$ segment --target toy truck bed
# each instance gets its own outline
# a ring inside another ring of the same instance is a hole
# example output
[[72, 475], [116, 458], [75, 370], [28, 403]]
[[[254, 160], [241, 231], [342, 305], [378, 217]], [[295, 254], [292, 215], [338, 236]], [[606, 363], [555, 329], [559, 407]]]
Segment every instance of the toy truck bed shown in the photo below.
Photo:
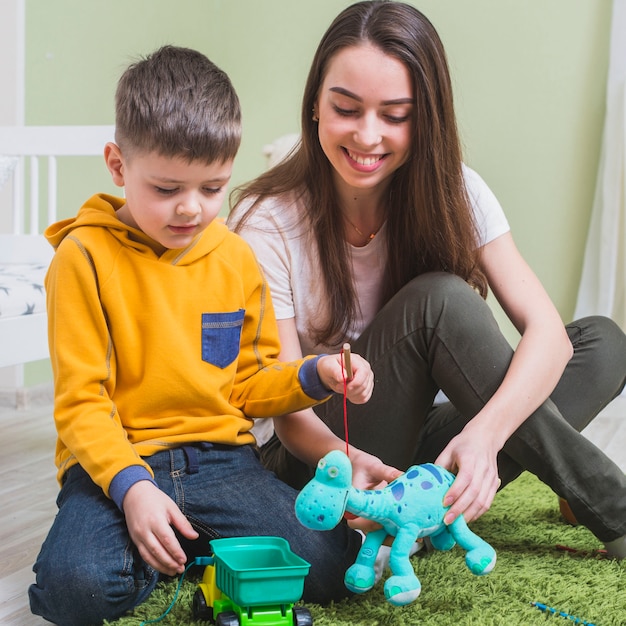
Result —
[[255, 606], [294, 603], [302, 597], [305, 578], [310, 568], [309, 563], [292, 552], [287, 541], [279, 537], [245, 537], [219, 539], [211, 541], [215, 562], [216, 583], [220, 590], [240, 606]]
[[193, 599], [193, 613], [195, 618], [209, 621], [219, 626], [313, 626], [312, 617], [308, 608], [294, 605], [303, 595], [304, 580], [310, 568], [310, 564], [292, 552], [287, 541], [278, 537], [237, 537], [211, 540], [212, 556], [206, 559], [208, 563]]

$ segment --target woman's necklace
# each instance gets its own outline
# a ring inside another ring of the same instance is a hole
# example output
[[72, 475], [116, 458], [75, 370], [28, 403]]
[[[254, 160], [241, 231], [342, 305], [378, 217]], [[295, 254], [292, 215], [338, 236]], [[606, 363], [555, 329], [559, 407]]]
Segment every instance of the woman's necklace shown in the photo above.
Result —
[[379, 231], [382, 226], [382, 224], [375, 230], [368, 235], [365, 235], [344, 213], [343, 216], [354, 229], [361, 237], [365, 239], [364, 243], [362, 245], [364, 246], [370, 243], [375, 237]]

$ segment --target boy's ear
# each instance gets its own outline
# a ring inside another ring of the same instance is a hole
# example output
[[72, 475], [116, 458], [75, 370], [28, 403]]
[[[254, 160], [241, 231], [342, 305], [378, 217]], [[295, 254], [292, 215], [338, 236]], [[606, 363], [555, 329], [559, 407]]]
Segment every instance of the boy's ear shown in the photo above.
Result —
[[111, 174], [114, 184], [120, 187], [124, 187], [124, 176], [123, 172], [124, 168], [124, 159], [119, 147], [114, 142], [109, 142], [105, 145], [104, 152], [104, 157], [106, 165]]

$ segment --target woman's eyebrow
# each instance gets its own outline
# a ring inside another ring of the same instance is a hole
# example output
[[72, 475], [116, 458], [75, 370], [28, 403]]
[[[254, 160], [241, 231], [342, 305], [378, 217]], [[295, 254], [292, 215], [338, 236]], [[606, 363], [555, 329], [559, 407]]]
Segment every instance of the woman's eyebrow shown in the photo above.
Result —
[[[363, 102], [363, 98], [344, 88], [340, 87], [332, 87], [328, 90], [340, 94], [355, 100], [359, 102]], [[411, 97], [403, 97], [405, 98], [400, 98], [383, 101], [381, 104], [385, 106], [391, 105], [408, 104], [414, 104], [415, 100]]]
[[346, 89], [341, 87], [329, 87], [329, 91], [337, 93], [358, 101], [359, 102], [363, 102], [363, 99], [361, 97]]

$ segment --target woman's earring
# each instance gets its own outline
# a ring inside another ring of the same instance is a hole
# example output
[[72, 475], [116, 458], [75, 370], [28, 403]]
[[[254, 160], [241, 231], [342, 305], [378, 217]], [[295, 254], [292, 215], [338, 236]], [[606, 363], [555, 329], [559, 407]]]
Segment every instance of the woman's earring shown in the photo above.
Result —
[[314, 122], [318, 122], [319, 120], [319, 119], [316, 113], [315, 108], [313, 108], [312, 111], [312, 121]]

